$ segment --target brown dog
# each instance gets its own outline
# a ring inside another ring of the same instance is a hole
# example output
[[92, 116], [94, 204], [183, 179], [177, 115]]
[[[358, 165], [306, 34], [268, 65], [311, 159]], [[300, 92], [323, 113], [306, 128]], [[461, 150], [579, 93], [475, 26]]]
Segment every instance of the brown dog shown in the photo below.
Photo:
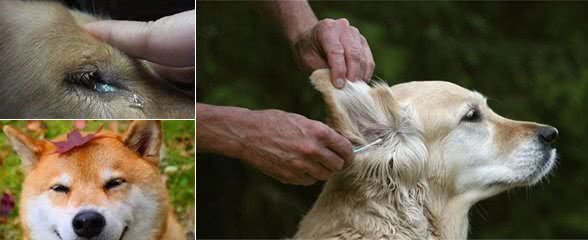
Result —
[[193, 86], [188, 87], [189, 95], [162, 79], [143, 62], [132, 58], [83, 31], [81, 25], [98, 19], [90, 15], [69, 9], [58, 3], [42, 1], [29, 2], [9, 0], [0, 0], [0, 118], [193, 118], [195, 110]]
[[[102, 130], [94, 135], [86, 135], [84, 139], [70, 135], [65, 144], [34, 139], [9, 126], [4, 126], [4, 131], [20, 158], [26, 175], [20, 199], [20, 219], [26, 239], [41, 240], [79, 240], [83, 239], [104, 240], [174, 240], [185, 239], [185, 235], [172, 213], [165, 185], [161, 180], [158, 167], [160, 149], [162, 142], [162, 129], [159, 121], [134, 121], [124, 135]], [[66, 137], [59, 137], [55, 141], [64, 141]]]

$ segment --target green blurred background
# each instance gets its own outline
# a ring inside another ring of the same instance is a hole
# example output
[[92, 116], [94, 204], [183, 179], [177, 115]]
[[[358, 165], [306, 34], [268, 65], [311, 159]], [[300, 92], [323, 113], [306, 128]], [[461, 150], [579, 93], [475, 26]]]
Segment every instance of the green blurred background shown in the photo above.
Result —
[[[181, 224], [187, 231], [194, 228], [195, 198], [194, 183], [195, 179], [194, 144], [195, 125], [193, 120], [183, 121], [162, 121], [164, 142], [164, 156], [159, 165], [162, 175], [162, 180], [166, 182], [174, 210]], [[76, 121], [39, 121], [35, 120], [29, 121], [11, 121], [1, 120], [0, 128], [6, 125], [11, 125], [20, 129], [24, 132], [38, 138], [52, 139], [60, 135], [68, 133], [75, 128], [81, 128], [83, 132], [93, 132], [101, 126], [107, 129], [124, 133], [131, 121]], [[20, 168], [20, 160], [18, 156], [12, 149], [5, 135], [2, 131], [0, 137], [0, 197], [7, 194], [11, 195], [17, 205], [24, 176]], [[0, 240], [13, 240], [22, 239], [18, 215], [18, 208], [14, 208], [8, 216], [0, 215]]]
[[[588, 238], [588, 163], [586, 159], [588, 98], [588, 20], [586, 3], [559, 2], [339, 2], [310, 2], [319, 19], [347, 17], [368, 40], [376, 61], [375, 75], [393, 84], [407, 81], [436, 79], [450, 81], [482, 93], [489, 97], [489, 104], [498, 113], [509, 118], [549, 123], [560, 130], [560, 139], [557, 145], [562, 158], [551, 177], [538, 186], [515, 189], [479, 203], [471, 209], [470, 238]], [[268, 14], [261, 11], [254, 2], [220, 2], [198, 1], [197, 6], [197, 100], [204, 103], [262, 109], [274, 108], [298, 113], [317, 120], [325, 119], [325, 110], [319, 94], [313, 90], [307, 79], [308, 75], [297, 68], [287, 42]], [[213, 155], [198, 154], [197, 183], [198, 198], [197, 235], [201, 238], [252, 238], [280, 238], [292, 236], [301, 217], [310, 208], [321, 188], [320, 184], [308, 188], [283, 185], [236, 160]]]

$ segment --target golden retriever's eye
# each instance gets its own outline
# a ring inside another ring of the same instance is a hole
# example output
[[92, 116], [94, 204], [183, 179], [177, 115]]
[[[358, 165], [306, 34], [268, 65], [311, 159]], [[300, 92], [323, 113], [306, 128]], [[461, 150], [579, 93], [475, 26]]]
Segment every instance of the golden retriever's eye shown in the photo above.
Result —
[[109, 190], [111, 189], [119, 186], [126, 182], [127, 181], [121, 178], [110, 179], [104, 186], [104, 189]]
[[56, 192], [67, 193], [70, 191], [69, 187], [67, 187], [61, 184], [55, 184], [51, 186], [50, 189], [51, 190]]
[[472, 122], [477, 122], [481, 120], [481, 115], [478, 109], [475, 108], [470, 110], [462, 117], [461, 121]]

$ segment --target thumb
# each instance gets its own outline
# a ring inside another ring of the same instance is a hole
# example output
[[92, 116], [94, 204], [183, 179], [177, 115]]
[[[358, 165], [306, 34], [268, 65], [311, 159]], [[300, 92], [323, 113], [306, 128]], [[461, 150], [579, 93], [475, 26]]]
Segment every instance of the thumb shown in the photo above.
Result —
[[191, 10], [173, 15], [164, 17], [152, 22], [122, 21], [112, 20], [99, 21], [86, 24], [83, 28], [91, 34], [130, 55], [139, 58], [170, 67], [189, 67], [194, 66], [195, 42], [195, 10]]

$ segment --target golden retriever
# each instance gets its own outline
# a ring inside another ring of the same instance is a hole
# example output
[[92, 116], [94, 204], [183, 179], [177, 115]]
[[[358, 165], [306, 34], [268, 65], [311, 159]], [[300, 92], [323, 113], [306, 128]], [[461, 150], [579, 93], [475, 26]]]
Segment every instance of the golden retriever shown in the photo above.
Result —
[[468, 210], [476, 202], [513, 187], [535, 184], [552, 169], [556, 161], [556, 151], [552, 146], [558, 135], [557, 129], [550, 126], [529, 122], [515, 121], [499, 116], [490, 109], [482, 95], [448, 82], [436, 81], [412, 82], [389, 86], [378, 82], [371, 87], [362, 82], [349, 83], [341, 90], [335, 89], [331, 84], [328, 70], [316, 70], [310, 77], [316, 89], [322, 93], [329, 110], [329, 125], [356, 144], [362, 145], [382, 138], [380, 143], [356, 155], [350, 166], [330, 178], [313, 207], [300, 223], [296, 238], [311, 239], [466, 239], [468, 230]]

